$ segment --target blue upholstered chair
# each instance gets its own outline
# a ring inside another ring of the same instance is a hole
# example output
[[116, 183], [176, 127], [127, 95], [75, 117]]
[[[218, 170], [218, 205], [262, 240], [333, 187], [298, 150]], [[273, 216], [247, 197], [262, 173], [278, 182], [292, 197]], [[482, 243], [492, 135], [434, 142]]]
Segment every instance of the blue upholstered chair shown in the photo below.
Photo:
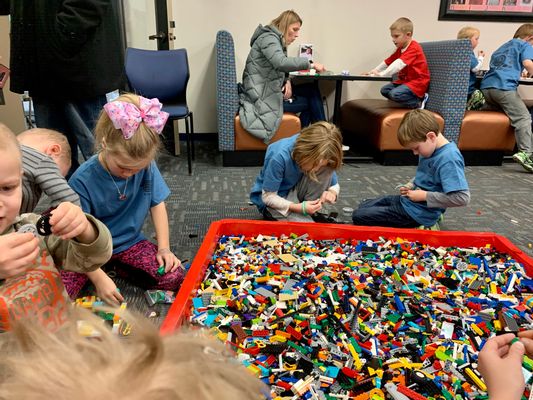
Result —
[[[187, 105], [186, 93], [189, 76], [189, 69], [187, 53], [186, 49], [168, 50], [147, 50], [132, 48], [128, 48], [126, 52], [125, 69], [130, 87], [134, 92], [148, 98], [158, 98], [163, 105], [163, 110], [169, 113], [169, 121], [185, 119], [188, 166], [188, 173], [192, 174], [192, 159], [194, 159], [194, 144], [192, 138], [194, 132], [193, 123], [193, 114]], [[179, 134], [175, 139], [179, 146]]]
[[[227, 31], [222, 30], [217, 33], [216, 40], [216, 82], [217, 104], [218, 139], [219, 149], [222, 153], [224, 166], [247, 165], [262, 165], [266, 144], [243, 129], [238, 116], [239, 104], [238, 86], [236, 73], [234, 41], [231, 34]], [[293, 113], [284, 113], [280, 126], [270, 143], [285, 137], [292, 136], [301, 130], [300, 119]]]

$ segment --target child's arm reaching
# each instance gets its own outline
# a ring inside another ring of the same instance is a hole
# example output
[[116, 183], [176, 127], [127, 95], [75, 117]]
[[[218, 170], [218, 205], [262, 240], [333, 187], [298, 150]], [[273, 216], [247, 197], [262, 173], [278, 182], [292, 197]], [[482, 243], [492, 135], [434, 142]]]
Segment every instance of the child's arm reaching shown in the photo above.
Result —
[[100, 268], [96, 269], [98, 270], [86, 273], [88, 277], [95, 286], [98, 297], [103, 300], [107, 303], [114, 306], [118, 306], [125, 300], [118, 290], [116, 285], [112, 279]]
[[181, 261], [174, 255], [170, 249], [169, 235], [168, 216], [165, 203], [162, 202], [150, 209], [151, 215], [155, 230], [158, 247], [157, 260], [160, 264], [165, 266], [165, 272], [174, 272], [177, 268], [181, 266]]
[[435, 192], [431, 192], [420, 189], [408, 189], [403, 186], [400, 190], [401, 195], [408, 197], [412, 202], [421, 202], [426, 201], [429, 208], [440, 208], [459, 207], [468, 205], [470, 200], [470, 193], [468, 190], [460, 191], [456, 191], [448, 193]]
[[64, 240], [73, 239], [80, 243], [87, 244], [94, 242], [96, 240], [98, 233], [93, 225], [79, 206], [68, 202], [62, 202], [51, 213], [50, 222], [52, 234], [60, 237]]

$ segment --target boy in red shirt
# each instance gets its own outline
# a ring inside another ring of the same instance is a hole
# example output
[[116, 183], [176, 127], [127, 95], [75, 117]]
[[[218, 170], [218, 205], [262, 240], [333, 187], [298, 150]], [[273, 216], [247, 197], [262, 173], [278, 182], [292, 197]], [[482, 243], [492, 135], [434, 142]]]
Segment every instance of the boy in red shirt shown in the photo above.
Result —
[[413, 29], [413, 23], [407, 18], [402, 17], [396, 20], [390, 27], [391, 35], [393, 42], [397, 48], [395, 52], [367, 74], [371, 75], [388, 76], [397, 74], [397, 79], [381, 88], [381, 93], [383, 96], [400, 104], [407, 108], [424, 108], [427, 97], [427, 92], [430, 80], [430, 76], [425, 55], [422, 48], [419, 43], [412, 39]]

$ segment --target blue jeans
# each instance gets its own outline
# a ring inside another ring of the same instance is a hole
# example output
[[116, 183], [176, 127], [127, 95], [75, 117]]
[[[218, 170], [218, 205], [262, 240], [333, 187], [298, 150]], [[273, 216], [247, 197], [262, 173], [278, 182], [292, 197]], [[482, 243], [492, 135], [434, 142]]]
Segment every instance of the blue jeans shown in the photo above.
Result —
[[374, 226], [382, 226], [402, 228], [411, 228], [420, 226], [403, 208], [401, 204], [399, 195], [389, 195], [372, 199], [368, 199], [361, 202], [358, 209], [354, 210], [352, 216], [352, 220], [355, 225]]
[[409, 87], [403, 84], [402, 85], [390, 83], [381, 88], [381, 94], [385, 97], [402, 105], [408, 108], [418, 108], [421, 102], [421, 98], [420, 98], [413, 93]]
[[303, 128], [317, 121], [322, 121], [326, 119], [324, 111], [321, 97], [317, 82], [309, 83], [292, 86], [293, 97], [292, 98], [292, 103], [288, 101], [283, 101], [283, 107], [285, 112], [300, 113], [299, 117]]
[[46, 128], [56, 130], [64, 134], [67, 138], [71, 148], [71, 153], [72, 165], [68, 175], [69, 176], [76, 170], [79, 165], [78, 156], [78, 147], [80, 150], [85, 161], [94, 154], [95, 148], [95, 144], [93, 131], [97, 119], [106, 101], [105, 95], [94, 98], [70, 102], [41, 99], [33, 99], [35, 114], [36, 125], [41, 128]]

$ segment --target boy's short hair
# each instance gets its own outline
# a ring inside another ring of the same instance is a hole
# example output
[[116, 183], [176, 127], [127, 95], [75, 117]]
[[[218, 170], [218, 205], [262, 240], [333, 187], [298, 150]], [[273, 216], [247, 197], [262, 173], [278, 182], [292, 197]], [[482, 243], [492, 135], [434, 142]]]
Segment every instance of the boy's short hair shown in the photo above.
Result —
[[476, 34], [480, 34], [480, 30], [477, 28], [470, 26], [466, 26], [462, 28], [461, 28], [457, 35], [457, 39], [470, 39], [476, 35]]
[[424, 109], [414, 109], [404, 115], [399, 127], [397, 135], [398, 140], [403, 147], [411, 143], [426, 142], [428, 132], [434, 132], [437, 136], [440, 132], [440, 128], [438, 122], [432, 112]]
[[33, 128], [20, 133], [18, 136], [18, 140], [24, 140], [25, 137], [32, 137], [39, 136], [39, 138], [46, 139], [50, 143], [54, 144], [58, 144], [61, 146], [61, 150], [60, 159], [70, 167], [71, 163], [71, 148], [67, 138], [65, 135], [55, 130], [43, 128]]
[[[324, 121], [319, 121], [303, 129], [296, 140], [292, 154], [294, 161], [300, 166], [307, 164], [315, 166], [322, 160], [328, 160], [327, 166], [335, 170], [341, 169], [343, 155], [342, 150], [342, 136], [338, 128], [334, 125]], [[310, 179], [316, 179], [315, 173], [309, 173]]]
[[413, 24], [411, 20], [405, 17], [402, 17], [395, 20], [389, 28], [392, 32], [394, 30], [398, 30], [404, 33], [413, 33], [414, 29], [414, 28]]
[[530, 36], [533, 36], [533, 23], [527, 23], [520, 26], [515, 33], [513, 38], [517, 39], [515, 38], [523, 39]]
[[[89, 400], [97, 399], [160, 400], [177, 400], [188, 399], [211, 400], [259, 399], [264, 390], [268, 390], [258, 378], [254, 376], [233, 358], [219, 341], [199, 331], [161, 336], [154, 325], [143, 318], [121, 313], [122, 318], [131, 323], [132, 335], [124, 338], [112, 333], [102, 320], [87, 310], [73, 309], [65, 326], [55, 333], [48, 332], [42, 325], [30, 320], [23, 320], [15, 322], [12, 331], [2, 334], [2, 358], [0, 362], [0, 398], [26, 399]], [[98, 339], [90, 339], [79, 335], [77, 321], [85, 321], [102, 333]]]

